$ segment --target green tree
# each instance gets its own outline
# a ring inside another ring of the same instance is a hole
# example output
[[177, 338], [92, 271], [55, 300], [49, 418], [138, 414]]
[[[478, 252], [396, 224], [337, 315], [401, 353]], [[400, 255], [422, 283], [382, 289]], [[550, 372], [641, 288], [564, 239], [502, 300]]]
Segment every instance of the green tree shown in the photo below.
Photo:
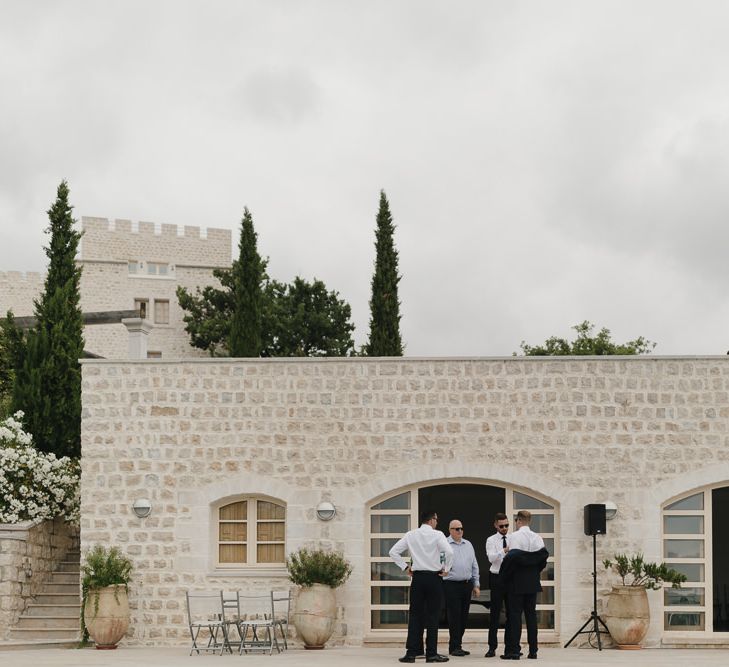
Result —
[[292, 284], [285, 284], [272, 280], [266, 285], [265, 298], [267, 307], [265, 319], [264, 356], [348, 356], [355, 346], [352, 336], [355, 327], [351, 322], [351, 307], [334, 291], [327, 291], [325, 284], [320, 280], [315, 279], [311, 283], [297, 276]]
[[24, 341], [22, 332], [15, 324], [12, 312], [8, 310], [7, 319], [0, 320], [0, 421], [11, 413], [13, 388], [15, 375], [15, 368], [19, 366], [21, 357], [24, 353]]
[[257, 235], [254, 229], [252, 216], [246, 206], [242, 220], [239, 244], [239, 256], [232, 268], [232, 284], [233, 306], [228, 347], [231, 357], [259, 357], [262, 350], [262, 290], [265, 271], [265, 266], [257, 250]]
[[48, 212], [50, 224], [46, 231], [50, 236], [50, 243], [45, 249], [49, 262], [43, 293], [35, 303], [36, 326], [26, 333], [23, 343], [18, 332], [10, 333], [14, 354], [13, 410], [24, 410], [26, 427], [33, 435], [35, 446], [41, 451], [51, 452], [59, 456], [80, 457], [81, 387], [81, 373], [79, 361], [83, 353], [83, 326], [79, 290], [81, 270], [76, 264], [75, 258], [81, 233], [75, 230], [67, 183], [63, 181], [58, 187], [56, 200]]
[[597, 334], [593, 335], [595, 326], [587, 320], [571, 328], [577, 332], [576, 340], [570, 342], [563, 338], [555, 337], [550, 337], [541, 345], [531, 346], [523, 341], [520, 346], [523, 354], [529, 356], [602, 355], [630, 355], [649, 354], [657, 345], [641, 336], [633, 340], [620, 344], [612, 341], [609, 330], [605, 328], [600, 329]]
[[398, 299], [398, 287], [401, 277], [398, 273], [398, 253], [395, 247], [393, 236], [395, 227], [393, 223], [388, 201], [383, 189], [380, 193], [379, 209], [376, 220], [376, 239], [375, 243], [376, 253], [375, 268], [372, 280], [372, 289], [370, 305], [370, 330], [368, 343], [364, 347], [365, 353], [370, 356], [403, 356], [403, 347], [400, 331], [400, 303]]

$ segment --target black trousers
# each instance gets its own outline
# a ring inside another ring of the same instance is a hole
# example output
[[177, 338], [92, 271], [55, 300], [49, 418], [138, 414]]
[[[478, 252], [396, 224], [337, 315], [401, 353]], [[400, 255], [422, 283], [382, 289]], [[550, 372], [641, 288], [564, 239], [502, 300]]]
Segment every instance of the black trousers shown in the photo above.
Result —
[[508, 637], [509, 625], [509, 609], [508, 600], [505, 589], [501, 582], [499, 573], [496, 574], [489, 572], [490, 602], [489, 608], [490, 618], [488, 636], [488, 645], [490, 650], [496, 651], [498, 644], [498, 634], [499, 624], [502, 606], [505, 606], [506, 623], [505, 628], [505, 645]]
[[470, 605], [472, 588], [470, 581], [453, 581], [443, 580], [443, 587], [447, 619], [449, 631], [449, 652], [462, 648], [462, 639], [467, 625], [468, 615]]
[[527, 630], [527, 637], [530, 654], [536, 654], [538, 649], [537, 632], [536, 599], [537, 593], [526, 594], [508, 593], [508, 632], [506, 638], [505, 654], [519, 654], [522, 628], [521, 621], [522, 613], [524, 614]]
[[410, 596], [408, 630], [406, 645], [406, 651], [408, 655], [418, 655], [422, 650], [422, 642], [423, 630], [426, 629], [426, 656], [437, 655], [438, 629], [439, 619], [443, 603], [443, 585], [438, 572], [414, 571], [410, 588]]

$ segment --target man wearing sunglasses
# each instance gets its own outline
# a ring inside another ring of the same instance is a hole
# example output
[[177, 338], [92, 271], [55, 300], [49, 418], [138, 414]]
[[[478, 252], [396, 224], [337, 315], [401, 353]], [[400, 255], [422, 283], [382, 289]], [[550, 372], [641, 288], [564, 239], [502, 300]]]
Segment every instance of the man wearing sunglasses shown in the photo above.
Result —
[[502, 605], [505, 606], [506, 625], [505, 630], [505, 639], [508, 634], [509, 622], [509, 611], [505, 589], [501, 581], [500, 570], [503, 559], [509, 550], [510, 535], [508, 535], [509, 523], [507, 515], [503, 513], [497, 513], [494, 520], [495, 534], [489, 537], [486, 542], [486, 553], [491, 565], [489, 575], [490, 601], [490, 620], [488, 636], [488, 650], [484, 657], [495, 657], [498, 644], [498, 631]]
[[461, 520], [455, 519], [450, 522], [448, 542], [453, 550], [454, 554], [452, 566], [448, 574], [443, 577], [443, 585], [449, 633], [449, 655], [454, 656], [466, 656], [470, 653], [462, 648], [462, 639], [466, 628], [471, 598], [480, 596], [479, 568], [473, 546], [469, 541], [463, 538], [463, 526]]

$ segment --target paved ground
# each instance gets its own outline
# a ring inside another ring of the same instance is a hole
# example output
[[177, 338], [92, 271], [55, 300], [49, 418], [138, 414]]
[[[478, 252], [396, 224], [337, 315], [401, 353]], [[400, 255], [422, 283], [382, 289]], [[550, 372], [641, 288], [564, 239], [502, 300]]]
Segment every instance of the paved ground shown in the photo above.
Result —
[[[54, 649], [27, 651], [10, 651], [0, 653], [0, 666], [6, 667], [177, 667], [181, 665], [194, 667], [243, 665], [247, 667], [358, 667], [383, 667], [399, 665], [396, 659], [403, 654], [403, 650], [388, 648], [334, 648], [321, 651], [290, 650], [277, 655], [229, 655], [189, 656], [185, 648], [120, 648], [114, 651], [99, 651], [92, 649]], [[637, 651], [578, 649], [545, 648], [540, 650], [538, 662], [525, 661], [524, 667], [535, 665], [594, 667], [687, 667], [694, 664], [703, 667], [725, 667], [729, 662], [729, 649], [648, 649]], [[464, 667], [477, 664], [493, 667], [512, 663], [497, 659], [485, 660], [480, 650], [469, 657], [452, 658], [449, 665]], [[424, 667], [425, 663], [423, 658], [416, 661], [416, 667]]]

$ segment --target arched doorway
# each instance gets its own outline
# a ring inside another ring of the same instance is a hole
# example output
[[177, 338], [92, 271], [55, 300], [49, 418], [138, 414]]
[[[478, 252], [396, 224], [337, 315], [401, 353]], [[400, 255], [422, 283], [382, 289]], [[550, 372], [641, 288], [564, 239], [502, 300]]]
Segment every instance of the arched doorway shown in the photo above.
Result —
[[404, 533], [418, 525], [420, 509], [431, 508], [439, 512], [441, 530], [447, 535], [448, 522], [455, 517], [464, 523], [466, 538], [473, 542], [481, 573], [482, 591], [480, 600], [471, 604], [468, 629], [485, 629], [488, 624], [488, 575], [489, 565], [485, 553], [485, 539], [493, 533], [493, 517], [496, 512], [504, 512], [512, 518], [519, 509], [528, 509], [533, 515], [532, 528], [541, 534], [551, 555], [547, 566], [542, 575], [543, 592], [538, 596], [538, 617], [540, 630], [555, 630], [557, 625], [558, 556], [556, 552], [558, 519], [558, 508], [554, 502], [533, 492], [512, 486], [468, 480], [441, 482], [424, 482], [393, 491], [372, 501], [368, 506], [368, 533], [366, 542], [369, 548], [367, 625], [374, 634], [402, 634], [407, 627], [407, 612], [409, 601], [409, 579], [389, 558], [389, 550]]
[[678, 589], [666, 587], [663, 592], [664, 614], [664, 630], [677, 637], [682, 633], [690, 633], [692, 637], [729, 632], [729, 537], [724, 524], [729, 510], [729, 486], [723, 485], [692, 492], [666, 504], [663, 509], [663, 558], [668, 565], [686, 575], [687, 581]]

